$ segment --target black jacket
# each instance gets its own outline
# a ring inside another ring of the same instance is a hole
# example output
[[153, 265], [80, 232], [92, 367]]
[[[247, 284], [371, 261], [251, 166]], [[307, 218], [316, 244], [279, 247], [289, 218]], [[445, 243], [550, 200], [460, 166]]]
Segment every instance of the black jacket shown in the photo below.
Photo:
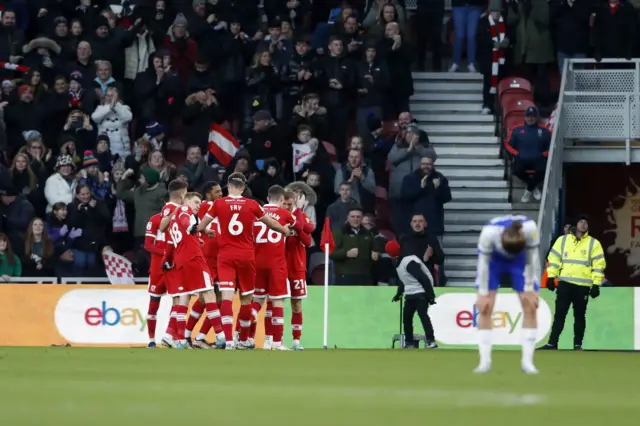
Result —
[[[312, 92], [315, 86], [315, 79], [317, 75], [317, 59], [311, 51], [304, 56], [300, 56], [297, 52], [294, 52], [288, 61], [283, 72], [282, 77], [284, 89], [283, 94], [288, 97], [295, 98], [299, 97], [303, 94]], [[308, 80], [299, 80], [298, 75], [302, 70], [309, 71], [313, 76]]]
[[393, 40], [386, 38], [381, 40], [378, 46], [378, 57], [385, 59], [388, 67], [390, 79], [392, 83], [393, 91], [399, 95], [409, 96], [413, 94], [413, 81], [411, 69], [412, 55], [412, 49], [403, 38], [402, 45], [396, 50], [392, 50]]
[[[358, 93], [357, 103], [359, 107], [363, 107], [382, 106], [384, 98], [384, 91], [389, 88], [390, 83], [387, 65], [385, 61], [376, 59], [371, 63], [364, 61], [359, 62], [356, 69], [357, 77], [357, 90], [366, 89], [367, 93]], [[371, 75], [373, 81], [368, 80], [365, 76]]]
[[92, 207], [88, 204], [82, 206], [77, 198], [67, 206], [68, 215], [67, 222], [69, 230], [73, 228], [82, 229], [82, 235], [72, 240], [70, 248], [89, 252], [98, 253], [104, 244], [106, 232], [111, 218], [109, 210], [104, 202], [97, 200], [96, 206]]
[[591, 2], [584, 0], [576, 0], [574, 4], [570, 7], [566, 0], [554, 0], [550, 2], [550, 13], [553, 24], [556, 48], [559, 52], [570, 55], [578, 53], [586, 54], [589, 46], [589, 40], [590, 30], [589, 23], [591, 11]]
[[600, 56], [604, 58], [631, 58], [633, 54], [634, 46], [636, 39], [637, 16], [634, 7], [627, 2], [621, 1], [616, 12], [612, 13], [608, 3], [604, 2], [598, 6], [595, 10], [596, 15], [593, 27], [594, 48], [596, 57]]
[[[348, 104], [352, 92], [355, 86], [355, 65], [349, 57], [327, 55], [319, 63], [319, 69], [321, 73], [319, 80], [319, 86], [323, 92], [323, 100], [322, 104], [329, 108], [332, 106], [343, 106]], [[330, 86], [330, 82], [333, 78], [342, 84], [342, 88], [337, 89]]]
[[434, 278], [437, 276], [435, 270], [435, 265], [443, 265], [445, 257], [444, 253], [436, 236], [430, 234], [426, 231], [419, 233], [412, 231], [410, 233], [401, 235], [399, 239], [401, 250], [401, 257], [415, 255], [421, 259], [424, 259], [425, 252], [429, 246], [433, 249], [433, 255], [425, 264]]
[[274, 65], [266, 66], [258, 65], [257, 67], [248, 69], [246, 75], [247, 97], [250, 102], [258, 101], [261, 105], [260, 109], [271, 109], [275, 104], [275, 96], [278, 91], [280, 83], [280, 72]]

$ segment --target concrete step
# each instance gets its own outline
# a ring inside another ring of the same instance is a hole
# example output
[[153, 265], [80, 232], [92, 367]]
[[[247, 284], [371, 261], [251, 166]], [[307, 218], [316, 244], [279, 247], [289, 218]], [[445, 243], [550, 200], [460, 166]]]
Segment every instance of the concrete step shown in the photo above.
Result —
[[499, 147], [498, 137], [491, 135], [483, 136], [485, 135], [453, 135], [455, 136], [447, 135], [439, 135], [433, 136], [429, 134], [430, 143], [436, 146], [448, 144], [480, 145], [492, 144]]
[[476, 270], [478, 261], [477, 256], [459, 257], [450, 256], [445, 258], [445, 269], [447, 270], [451, 269], [466, 270]]
[[476, 111], [474, 112], [441, 113], [414, 113], [413, 118], [417, 120], [421, 124], [428, 124], [433, 122], [438, 123], [494, 123], [495, 119], [493, 115], [485, 115]]
[[452, 269], [454, 270], [446, 269], [446, 275], [449, 280], [456, 281], [461, 281], [461, 279], [475, 280], [476, 274], [476, 270], [460, 270]]
[[481, 105], [483, 100], [481, 91], [477, 93], [440, 93], [436, 92], [430, 93], [417, 93], [410, 97], [410, 101], [413, 102], [467, 102], [472, 104], [477, 108]]
[[477, 247], [446, 247], [445, 258], [446, 261], [447, 256], [477, 256]]
[[[457, 210], [458, 209], [447, 210], [444, 216], [445, 226], [448, 230], [448, 226], [455, 225], [462, 225], [477, 224], [484, 225], [494, 218], [500, 216], [507, 214], [524, 215], [537, 220], [539, 210], [536, 206], [527, 204], [527, 208], [521, 208], [523, 204], [517, 204], [518, 207], [508, 210], [484, 210], [486, 211], [469, 209]], [[445, 207], [451, 204], [458, 204], [453, 201], [444, 205]]]
[[490, 180], [450, 180], [449, 183], [450, 188], [454, 189], [459, 188], [470, 188], [468, 189], [478, 188], [487, 189], [491, 188], [500, 189], [507, 189], [508, 185], [506, 181], [502, 180], [498, 181]]
[[431, 92], [446, 93], [450, 92], [463, 93], [482, 93], [482, 82], [473, 80], [468, 82], [462, 81], [458, 82], [438, 81], [414, 81], [414, 92]]
[[425, 112], [433, 113], [452, 112], [467, 112], [478, 113], [482, 110], [478, 103], [472, 102], [445, 103], [437, 102], [431, 102], [427, 100], [426, 102], [410, 102], [410, 108], [412, 113]]
[[456, 223], [458, 224], [445, 225], [446, 227], [445, 229], [447, 234], [460, 233], [476, 232], [480, 232], [484, 224], [480, 223], [472, 224], [474, 223]]
[[469, 232], [471, 233], [449, 234], [445, 234], [443, 238], [443, 243], [445, 254], [447, 253], [446, 249], [449, 247], [477, 247], [479, 233]]
[[504, 176], [504, 171], [502, 166], [498, 167], [473, 169], [475, 168], [468, 168], [460, 169], [459, 166], [441, 166], [438, 159], [437, 170], [439, 171], [451, 181], [455, 179], [468, 179], [483, 180], [485, 179], [502, 180]]
[[446, 136], [455, 136], [460, 139], [472, 136], [494, 136], [495, 130], [495, 124], [491, 123], [465, 124], [430, 124], [424, 124], [419, 126], [420, 129], [426, 131], [430, 138], [430, 140], [432, 135]]
[[475, 287], [475, 281], [472, 279], [467, 279], [467, 280], [459, 278], [457, 278], [453, 280], [448, 278], [447, 282], [446, 287], [455, 287], [462, 288], [471, 287]]
[[502, 201], [506, 202], [508, 198], [508, 190], [504, 189], [452, 189], [452, 197], [454, 201], [477, 200], [484, 200], [492, 202]]
[[413, 72], [412, 75], [414, 81], [425, 80], [450, 81], [454, 80], [471, 81], [475, 81], [482, 82], [483, 77], [481, 73], [458, 72]]
[[485, 144], [483, 145], [440, 145], [442, 146], [434, 145], [434, 147], [439, 159], [448, 156], [454, 156], [457, 158], [464, 157], [481, 158], [483, 157], [498, 158], [500, 149], [498, 145]]
[[503, 160], [496, 157], [494, 158], [474, 158], [466, 159], [462, 162], [460, 158], [440, 158], [439, 156], [435, 167], [449, 166], [453, 166], [472, 169], [474, 168], [497, 167], [503, 167]]
[[480, 210], [480, 211], [484, 210], [503, 211], [502, 215], [503, 214], [511, 214], [512, 204], [505, 202], [459, 202], [454, 201], [447, 203], [444, 207], [446, 211], [450, 210], [475, 211]]

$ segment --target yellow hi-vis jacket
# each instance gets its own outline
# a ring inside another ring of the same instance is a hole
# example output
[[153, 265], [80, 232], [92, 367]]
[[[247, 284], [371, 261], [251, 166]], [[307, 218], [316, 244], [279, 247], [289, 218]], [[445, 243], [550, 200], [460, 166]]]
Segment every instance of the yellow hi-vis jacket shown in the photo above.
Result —
[[581, 286], [601, 285], [604, 277], [604, 271], [606, 264], [602, 247], [599, 241], [587, 234], [578, 240], [574, 234], [569, 234], [560, 237], [556, 240], [547, 258], [548, 262], [547, 272], [549, 279], [554, 278], [558, 280]]

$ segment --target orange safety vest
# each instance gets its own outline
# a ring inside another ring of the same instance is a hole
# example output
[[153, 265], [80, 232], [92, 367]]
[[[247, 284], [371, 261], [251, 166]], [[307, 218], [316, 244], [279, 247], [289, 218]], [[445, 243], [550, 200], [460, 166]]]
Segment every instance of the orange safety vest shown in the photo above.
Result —
[[[540, 287], [543, 288], [547, 288], [548, 275], [547, 272], [546, 267], [542, 275]], [[547, 267], [549, 266], [549, 262], [548, 261], [546, 265]]]

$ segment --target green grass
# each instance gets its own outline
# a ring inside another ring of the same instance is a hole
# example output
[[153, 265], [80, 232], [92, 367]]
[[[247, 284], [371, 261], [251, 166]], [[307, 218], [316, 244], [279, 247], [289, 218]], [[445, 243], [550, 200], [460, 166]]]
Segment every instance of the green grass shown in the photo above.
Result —
[[266, 425], [341, 426], [345, 425], [390, 426], [402, 424], [449, 425], [485, 424], [527, 426], [532, 425], [639, 425], [640, 356], [632, 353], [554, 352], [536, 353], [536, 362], [542, 374], [529, 377], [519, 372], [519, 352], [494, 352], [494, 371], [486, 375], [471, 374], [478, 360], [474, 351], [380, 350], [342, 350], [292, 352], [248, 352], [67, 348], [0, 348], [0, 416], [2, 424], [15, 426], [30, 425], [100, 426], [216, 424], [225, 426]]

